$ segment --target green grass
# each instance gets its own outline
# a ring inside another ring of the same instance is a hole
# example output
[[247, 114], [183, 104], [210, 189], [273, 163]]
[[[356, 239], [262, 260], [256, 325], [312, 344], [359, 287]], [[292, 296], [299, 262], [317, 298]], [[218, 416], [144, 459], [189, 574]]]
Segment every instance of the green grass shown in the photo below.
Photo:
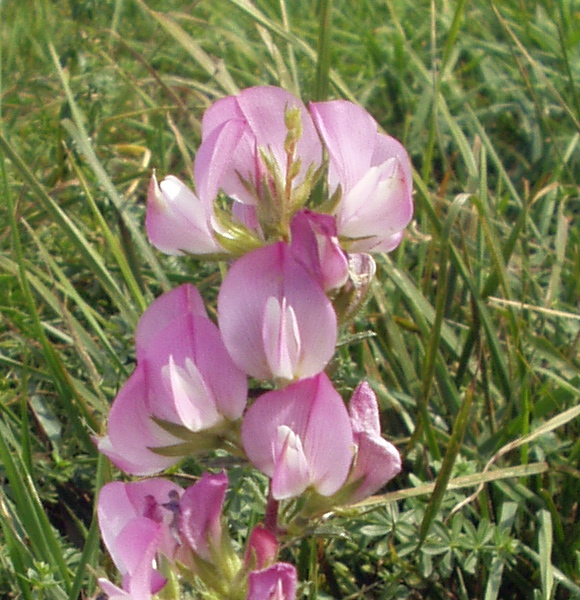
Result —
[[[151, 169], [190, 180], [203, 111], [216, 98], [254, 84], [280, 84], [305, 98], [344, 97], [360, 102], [409, 149], [415, 170], [415, 220], [399, 250], [378, 260], [378, 274], [366, 312], [347, 333], [374, 332], [338, 352], [337, 379], [345, 397], [364, 374], [380, 396], [385, 435], [402, 449], [405, 469], [385, 494], [359, 507], [340, 511], [286, 551], [299, 567], [308, 598], [410, 598], [580, 598], [580, 407], [580, 198], [578, 192], [580, 165], [580, 4], [575, 0], [500, 0], [484, 2], [338, 0], [316, 3], [263, 0], [166, 1], [114, 0], [65, 1], [32, 0], [0, 3], [0, 446], [0, 596], [8, 598], [73, 600], [96, 593], [95, 576], [111, 572], [93, 523], [93, 500], [99, 485], [117, 475], [96, 452], [89, 435], [103, 431], [108, 406], [134, 365], [133, 332], [137, 317], [157, 294], [183, 281], [194, 281], [211, 299], [221, 277], [213, 266], [162, 256], [149, 247], [143, 228], [144, 198]], [[228, 514], [240, 538], [260, 510], [258, 487], [238, 472]], [[318, 25], [331, 8], [331, 27], [321, 36]]]

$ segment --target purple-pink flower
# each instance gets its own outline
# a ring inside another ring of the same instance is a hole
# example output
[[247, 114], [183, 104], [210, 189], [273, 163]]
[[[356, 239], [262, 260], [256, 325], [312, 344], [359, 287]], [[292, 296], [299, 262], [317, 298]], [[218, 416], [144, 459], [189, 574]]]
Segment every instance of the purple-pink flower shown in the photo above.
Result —
[[367, 381], [363, 381], [357, 386], [350, 400], [349, 410], [356, 448], [356, 456], [348, 479], [347, 484], [358, 482], [358, 486], [348, 499], [349, 503], [355, 503], [375, 493], [401, 471], [401, 457], [396, 447], [381, 436], [378, 405], [375, 394]]
[[170, 175], [158, 183], [154, 174], [149, 185], [146, 218], [146, 228], [149, 239], [154, 246], [163, 252], [170, 255], [220, 253], [225, 252], [214, 238], [212, 222], [212, 207], [211, 203], [201, 201], [188, 187], [175, 177]]
[[173, 512], [167, 507], [172, 501], [177, 501], [183, 491], [180, 487], [164, 479], [151, 479], [132, 483], [115, 482], [107, 484], [100, 491], [97, 508], [98, 520], [103, 541], [122, 577], [122, 589], [105, 579], [99, 579], [100, 586], [110, 597], [127, 598], [134, 600], [146, 600], [162, 588], [166, 580], [154, 567], [154, 562], [159, 555], [163, 555], [172, 560], [179, 545], [175, 537]]
[[262, 570], [274, 563], [278, 552], [278, 541], [276, 537], [270, 530], [258, 525], [252, 531], [247, 542], [244, 559], [244, 566], [253, 570]]
[[[236, 96], [228, 96], [217, 101], [205, 112], [202, 122], [202, 142], [196, 157], [196, 178], [199, 192], [200, 180], [203, 176], [201, 197], [213, 200], [219, 189], [235, 200], [244, 204], [255, 205], [264, 200], [265, 191], [262, 186], [273, 186], [272, 175], [264, 161], [264, 154], [268, 155], [278, 167], [281, 182], [285, 181], [288, 174], [288, 156], [285, 144], [288, 133], [286, 117], [290, 109], [298, 109], [301, 125], [301, 134], [297, 142], [296, 153], [300, 160], [298, 172], [294, 178], [293, 187], [299, 186], [304, 180], [309, 169], [318, 168], [322, 162], [322, 147], [316, 130], [303, 103], [289, 92], [273, 86], [260, 86], [246, 89]], [[221, 151], [216, 152], [217, 145]], [[272, 187], [269, 193], [275, 192]]]
[[[239, 94], [219, 99], [205, 112], [202, 123], [202, 142], [193, 163], [197, 194], [171, 175], [158, 184], [154, 176], [149, 189], [146, 225], [150, 239], [157, 248], [169, 254], [243, 254], [259, 244], [288, 238], [292, 216], [307, 206], [312, 210], [330, 211], [333, 215], [318, 215], [337, 219], [331, 226], [316, 218], [310, 219], [320, 241], [319, 255], [336, 256], [334, 239], [337, 234], [343, 248], [351, 252], [388, 252], [398, 245], [413, 213], [411, 164], [404, 148], [396, 139], [379, 131], [376, 121], [360, 106], [344, 100], [311, 103], [308, 108], [289, 92], [273, 86], [247, 88]], [[324, 150], [328, 156], [328, 186], [330, 196], [338, 195], [336, 201], [312, 207], [311, 195], [318, 170], [322, 167]], [[333, 261], [323, 271], [325, 290], [340, 281], [340, 264]], [[221, 191], [232, 200], [231, 215], [218, 218], [214, 204]], [[336, 234], [327, 235], [328, 228], [336, 230]], [[242, 225], [241, 233], [233, 230]]]
[[335, 312], [322, 287], [295, 258], [288, 243], [278, 242], [251, 252], [238, 259], [229, 270], [222, 284], [218, 297], [219, 326], [227, 349], [237, 366], [253, 377], [264, 379], [291, 380], [313, 376], [322, 371], [333, 355], [337, 336], [337, 324]]
[[137, 356], [137, 367], [120, 391], [114, 402], [109, 415], [107, 435], [99, 441], [99, 450], [105, 454], [120, 468], [132, 474], [145, 475], [158, 472], [179, 461], [183, 456], [196, 450], [207, 450], [219, 442], [211, 435], [241, 417], [247, 401], [247, 382], [245, 374], [234, 364], [224, 345], [218, 328], [207, 318], [199, 292], [192, 285], [183, 285], [157, 299], [145, 312], [139, 323], [136, 336]]
[[228, 478], [224, 472], [217, 474], [204, 473], [199, 481], [187, 488], [180, 500], [179, 509], [179, 530], [184, 546], [185, 553], [191, 551], [205, 561], [212, 563], [218, 561], [222, 544], [222, 532], [221, 517], [224, 500], [228, 485]]
[[247, 411], [242, 422], [242, 441], [249, 460], [260, 470], [271, 478], [271, 492], [274, 499], [281, 500], [298, 496], [311, 487], [323, 496], [332, 496], [346, 481], [353, 458], [353, 438], [349, 416], [342, 399], [326, 375], [321, 373], [315, 377], [295, 382], [283, 389], [271, 391], [261, 395]]
[[295, 567], [287, 563], [277, 563], [264, 570], [251, 572], [249, 576], [249, 590], [246, 600], [294, 600], [296, 596], [297, 574]]
[[327, 102], [312, 103], [309, 109], [329, 157], [328, 184], [332, 195], [340, 185], [341, 199], [334, 212], [337, 220], [338, 236], [347, 243], [347, 250], [354, 252], [387, 252], [393, 249], [400, 243], [404, 229], [410, 221], [413, 213], [411, 164], [403, 146], [395, 139], [378, 131], [377, 123], [362, 107], [344, 100], [335, 100]]
[[291, 222], [291, 248], [294, 258], [305, 267], [312, 277], [318, 281], [326, 292], [342, 287], [348, 280], [349, 270], [348, 257], [340, 247], [337, 232], [335, 218], [330, 215], [319, 214], [309, 210], [304, 210], [295, 214]]

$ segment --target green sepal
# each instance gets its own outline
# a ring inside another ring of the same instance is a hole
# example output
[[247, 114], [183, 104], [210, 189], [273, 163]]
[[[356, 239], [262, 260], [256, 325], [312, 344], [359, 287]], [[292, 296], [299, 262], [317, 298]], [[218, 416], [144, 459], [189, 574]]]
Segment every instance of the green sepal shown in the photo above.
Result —
[[197, 437], [204, 435], [211, 435], [215, 437], [222, 435], [230, 429], [231, 429], [231, 421], [225, 421], [220, 423], [214, 427], [203, 430], [204, 431], [195, 432], [183, 425], [181, 425], [152, 416], [151, 419], [161, 428], [175, 437], [188, 442]]
[[158, 447], [150, 447], [149, 450], [156, 454], [167, 457], [179, 457], [192, 455], [210, 451], [220, 447], [220, 438], [216, 436], [209, 436], [200, 434], [198, 439], [189, 442], [185, 442], [168, 446]]
[[243, 255], [264, 245], [263, 241], [249, 229], [238, 221], [233, 219], [227, 212], [216, 206], [214, 211], [215, 217], [219, 227], [224, 233], [214, 230], [213, 234], [218, 243], [231, 255], [238, 257]]
[[[325, 214], [334, 214], [336, 211], [342, 200], [343, 195], [342, 188], [339, 184], [336, 189], [331, 196], [324, 200], [318, 205], [315, 208], [317, 212]], [[324, 167], [318, 168], [317, 175], [319, 178], [325, 168]]]
[[[185, 255], [199, 261], [214, 262], [222, 262], [227, 260], [231, 258], [231, 256], [228, 252], [224, 250], [224, 252], [206, 253], [201, 254], [186, 252], [188, 251], [181, 250]], [[220, 236], [216, 236], [214, 231], [214, 237], [218, 238]]]

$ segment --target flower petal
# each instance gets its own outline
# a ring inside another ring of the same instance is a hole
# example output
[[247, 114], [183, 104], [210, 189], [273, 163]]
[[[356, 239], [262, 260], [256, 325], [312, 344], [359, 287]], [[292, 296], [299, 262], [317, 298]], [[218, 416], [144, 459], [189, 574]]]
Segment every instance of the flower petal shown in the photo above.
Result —
[[355, 252], [379, 252], [392, 250], [401, 240], [403, 228], [409, 223], [413, 212], [412, 189], [412, 172], [410, 160], [403, 146], [395, 139], [378, 131], [377, 123], [363, 108], [346, 101], [339, 100], [328, 102], [310, 104], [310, 111], [329, 155], [328, 183], [332, 192], [340, 185], [343, 196], [336, 210], [338, 232], [340, 237], [350, 239], [348, 250]]
[[228, 479], [226, 474], [223, 472], [218, 474], [204, 473], [198, 482], [186, 489], [180, 501], [179, 529], [184, 539], [193, 551], [206, 561], [213, 562], [211, 553], [219, 551], [222, 533], [221, 522], [221, 514], [224, 500], [228, 485]]
[[107, 484], [100, 491], [97, 506], [98, 519], [103, 541], [123, 578], [123, 590], [104, 579], [99, 582], [104, 591], [120, 598], [147, 599], [162, 588], [166, 581], [154, 568], [154, 561], [159, 553], [163, 553], [171, 561], [177, 548], [177, 542], [171, 537], [170, 524], [173, 519], [172, 513], [164, 508], [164, 503], [174, 495], [178, 497], [183, 490], [168, 480], [152, 479], [132, 483], [115, 482]]
[[180, 458], [162, 456], [151, 451], [150, 448], [172, 445], [180, 441], [165, 431], [152, 421], [148, 405], [148, 389], [146, 383], [146, 364], [141, 363], [123, 386], [112, 405], [108, 420], [108, 435], [98, 441], [99, 451], [106, 455], [118, 468], [135, 475], [149, 475], [163, 470], [176, 463]]
[[[336, 492], [346, 480], [353, 457], [353, 442], [352, 431], [347, 411], [341, 398], [326, 375], [322, 373], [315, 377], [298, 381], [282, 389], [271, 391], [260, 396], [246, 412], [242, 424], [242, 441], [249, 460], [259, 469], [271, 478], [277, 476], [288, 483], [284, 489], [284, 497], [292, 487], [305, 489], [303, 481], [308, 474], [309, 482], [321, 495], [329, 496]], [[332, 415], [332, 427], [328, 427], [329, 415]]]
[[355, 437], [357, 441], [357, 453], [353, 469], [349, 475], [348, 482], [360, 481], [360, 485], [349, 499], [350, 504], [364, 499], [380, 490], [383, 486], [400, 472], [402, 467], [400, 454], [394, 445], [381, 437], [376, 437], [363, 433]]
[[243, 372], [235, 366], [223, 343], [218, 328], [208, 319], [185, 314], [175, 319], [155, 337], [146, 354], [149, 367], [147, 381], [149, 392], [149, 409], [151, 414], [160, 419], [184, 425], [193, 431], [211, 428], [224, 418], [234, 420], [240, 417], [246, 405], [247, 393], [247, 381]]
[[262, 338], [266, 360], [271, 371], [276, 378], [292, 380], [297, 368], [300, 356], [300, 335], [295, 313], [292, 307], [287, 305], [287, 300], [284, 296], [280, 301], [275, 296], [270, 296], [266, 302], [262, 331]]
[[[291, 364], [293, 378], [309, 377], [321, 371], [326, 365], [334, 352], [337, 333], [336, 315], [322, 288], [292, 256], [287, 244], [281, 242], [250, 252], [237, 260], [227, 273], [218, 296], [219, 325], [224, 342], [235, 363], [247, 373], [261, 379], [288, 378], [287, 366]], [[278, 310], [270, 298], [274, 298], [278, 304]], [[288, 356], [288, 360], [281, 358], [285, 352]], [[281, 360], [275, 361], [274, 356], [279, 356]], [[275, 319], [275, 313], [280, 315], [280, 319]], [[280, 329], [284, 322], [288, 326]]]
[[348, 258], [339, 245], [337, 236], [336, 219], [330, 215], [318, 214], [308, 210], [304, 210], [297, 213], [293, 218], [291, 224], [292, 241], [291, 246], [293, 255], [321, 285], [326, 292], [339, 288], [346, 283], [348, 276]]
[[271, 490], [273, 498], [280, 500], [298, 496], [308, 488], [311, 482], [306, 458], [300, 438], [287, 425], [280, 425], [277, 430], [277, 436], [274, 442], [274, 461], [275, 465], [272, 479]]
[[372, 250], [377, 243], [383, 239], [401, 231], [409, 222], [412, 215], [412, 204], [410, 200], [409, 191], [405, 183], [402, 169], [394, 157], [379, 166], [371, 167], [359, 182], [344, 197], [338, 210], [337, 219], [340, 235], [349, 238], [362, 238], [350, 248], [356, 252], [363, 252]]
[[343, 100], [335, 100], [327, 102], [317, 102], [309, 104], [309, 109], [315, 124], [329, 154], [330, 163], [329, 181], [333, 192], [339, 182], [345, 194], [364, 176], [370, 165], [374, 151], [375, 137], [377, 133], [377, 124], [370, 114], [360, 106], [351, 102]]
[[172, 255], [180, 255], [186, 253], [199, 254], [223, 252], [221, 248], [212, 235], [210, 223], [211, 208], [206, 207], [196, 195], [174, 176], [168, 176], [159, 185], [154, 174], [149, 187], [147, 206], [146, 221], [147, 234], [152, 244], [164, 253]]
[[215, 127], [207, 137], [205, 137], [197, 152], [194, 163], [194, 175], [198, 194], [203, 204], [211, 207], [218, 194], [219, 189], [224, 186], [224, 177], [227, 173], [233, 156], [239, 144], [245, 129], [245, 123], [242, 119], [232, 118]]
[[357, 387], [353, 393], [349, 403], [349, 412], [354, 434], [365, 432], [376, 437], [380, 437], [381, 433], [378, 403], [374, 392], [366, 380], [363, 380]]
[[349, 411], [357, 450], [356, 457], [347, 484], [359, 481], [359, 486], [349, 498], [349, 502], [353, 503], [362, 500], [380, 489], [401, 470], [401, 457], [394, 445], [381, 437], [379, 414], [379, 409], [375, 394], [368, 382], [364, 381], [357, 386], [350, 400]]
[[250, 182], [256, 189], [260, 187], [262, 179], [266, 172], [260, 156], [260, 151], [265, 151], [271, 154], [279, 169], [283, 179], [286, 175], [287, 161], [284, 144], [288, 132], [285, 120], [286, 110], [293, 107], [300, 107], [301, 115], [302, 134], [298, 142], [296, 153], [301, 161], [301, 167], [293, 185], [299, 185], [304, 179], [308, 169], [312, 164], [316, 168], [322, 163], [322, 148], [315, 128], [305, 107], [301, 101], [285, 90], [272, 86], [260, 86], [243, 90], [239, 95], [227, 97], [217, 101], [205, 112], [202, 123], [202, 149], [209, 140], [224, 124], [232, 121], [244, 123], [244, 129], [233, 153], [227, 152], [226, 159], [230, 161], [226, 168], [218, 161], [220, 169], [219, 186], [227, 195], [242, 203], [254, 205], [258, 199], [248, 191], [242, 180]]
[[144, 517], [137, 517], [129, 522], [120, 533], [115, 543], [117, 550], [127, 570], [123, 575], [123, 588], [130, 592], [132, 598], [148, 598], [151, 593], [157, 593], [166, 582], [153, 568], [153, 564], [162, 533], [161, 525]]
[[297, 176], [296, 184], [301, 183], [308, 168], [313, 164], [317, 167], [322, 163], [322, 150], [318, 135], [307, 110], [303, 103], [289, 92], [274, 86], [258, 86], [243, 90], [237, 97], [238, 104], [251, 132], [256, 140], [257, 146], [271, 151], [285, 178], [286, 172], [286, 156], [284, 145], [288, 131], [285, 120], [285, 114], [287, 110], [296, 107], [300, 109], [302, 133], [297, 145], [297, 155], [301, 160], [301, 174]]
[[[126, 524], [131, 520], [139, 516], [144, 516], [158, 522], [165, 519], [168, 523], [170, 519], [169, 512], [158, 508], [169, 500], [171, 494], [179, 495], [184, 491], [179, 486], [168, 480], [160, 478], [154, 478], [141, 481], [127, 483], [118, 481], [105, 484], [99, 493], [97, 505], [98, 522], [103, 541], [118, 568], [122, 570], [117, 559], [115, 541]], [[151, 508], [151, 499], [156, 509], [152, 515]]]
[[[99, 586], [106, 596], [107, 600], [135, 600], [131, 594], [115, 585], [107, 579], [103, 578], [99, 578], [98, 581]], [[150, 595], [138, 600], [148, 600], [151, 596]]]
[[276, 536], [270, 531], [259, 525], [254, 527], [247, 542], [244, 559], [244, 565], [246, 568], [259, 569], [263, 569], [270, 565], [275, 561], [278, 551], [278, 541]]
[[267, 569], [260, 571], [254, 571], [249, 574], [249, 590], [246, 600], [295, 600], [296, 595], [297, 577], [297, 573], [295, 567], [287, 563], [276, 563]]
[[135, 335], [137, 360], [146, 353], [147, 349], [158, 334], [173, 320], [181, 318], [187, 313], [195, 316], [208, 317], [203, 300], [197, 288], [190, 284], [184, 284], [159, 296], [145, 311], [139, 320]]

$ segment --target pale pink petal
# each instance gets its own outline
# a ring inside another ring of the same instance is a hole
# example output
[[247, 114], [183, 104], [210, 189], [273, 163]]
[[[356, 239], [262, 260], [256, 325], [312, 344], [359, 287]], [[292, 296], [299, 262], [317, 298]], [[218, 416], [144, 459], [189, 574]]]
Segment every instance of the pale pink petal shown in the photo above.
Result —
[[256, 206], [246, 204], [236, 201], [232, 202], [232, 214], [239, 222], [250, 230], [255, 232], [260, 236], [262, 235], [258, 218]]
[[363, 108], [346, 101], [340, 100], [322, 103], [315, 103], [310, 106], [311, 113], [329, 155], [329, 167], [328, 180], [331, 191], [340, 185], [342, 194], [341, 201], [336, 210], [338, 232], [340, 237], [354, 239], [348, 246], [350, 252], [380, 252], [392, 250], [399, 242], [402, 236], [402, 230], [410, 222], [413, 212], [412, 189], [412, 172], [410, 160], [403, 146], [395, 139], [379, 132], [376, 122]]
[[284, 149], [284, 143], [288, 132], [285, 122], [285, 114], [288, 109], [298, 107], [301, 112], [302, 133], [297, 146], [297, 154], [301, 159], [302, 163], [301, 174], [297, 178], [297, 183], [301, 182], [306, 171], [312, 164], [319, 166], [322, 160], [322, 150], [316, 130], [306, 108], [303, 103], [289, 92], [274, 86], [261, 86], [244, 89], [237, 97], [239, 107], [251, 131], [257, 142], [258, 147], [270, 150], [276, 159], [284, 176], [286, 175], [286, 155]]
[[169, 388], [178, 418], [178, 422], [185, 424], [190, 430], [194, 432], [214, 426], [222, 419], [217, 409], [215, 399], [205, 383], [197, 367], [189, 358], [185, 358], [185, 363], [183, 367], [176, 365], [172, 355], [170, 355], [168, 364], [161, 369], [161, 374]]
[[192, 551], [208, 562], [212, 562], [212, 554], [219, 550], [222, 535], [221, 514], [228, 483], [227, 475], [223, 472], [219, 474], [204, 473], [199, 481], [185, 490], [180, 502], [179, 530]]
[[277, 430], [277, 436], [274, 442], [274, 469], [271, 486], [271, 492], [274, 499], [281, 500], [298, 496], [308, 488], [311, 482], [307, 461], [300, 438], [287, 425], [280, 425]]
[[[343, 484], [353, 459], [353, 443], [352, 430], [346, 407], [341, 397], [334, 388], [330, 379], [322, 372], [320, 375], [310, 380], [311, 386], [310, 393], [312, 397], [305, 436], [303, 438], [304, 449], [308, 459], [309, 468], [314, 485], [318, 492], [324, 496], [329, 496], [335, 493]], [[328, 426], [331, 419], [332, 426]]]
[[226, 122], [232, 120], [243, 120], [243, 116], [238, 104], [235, 96], [229, 96], [216, 100], [204, 113], [202, 119], [202, 139], [208, 138], [212, 133]]
[[409, 194], [403, 178], [402, 169], [398, 166], [397, 159], [392, 158], [382, 165], [370, 168], [365, 175], [344, 197], [338, 210], [337, 219], [340, 235], [351, 238], [363, 238], [352, 250], [358, 252], [368, 251], [376, 241], [368, 238], [382, 238], [399, 232], [408, 224], [412, 215], [412, 204], [409, 200]]
[[181, 457], [164, 457], [156, 453], [153, 449], [181, 443], [183, 440], [168, 433], [152, 419], [157, 419], [185, 427], [194, 432], [211, 428], [225, 419], [236, 420], [241, 417], [247, 400], [247, 381], [244, 372], [235, 366], [224, 345], [218, 328], [207, 318], [201, 297], [193, 286], [184, 285], [157, 299], [145, 312], [137, 327], [137, 351], [138, 367], [121, 390], [111, 409], [107, 436], [98, 441], [99, 450], [109, 457], [118, 467], [132, 474], [152, 474], [176, 463]]
[[254, 571], [249, 574], [249, 590], [246, 600], [295, 600], [297, 583], [297, 573], [295, 567], [287, 563], [276, 563], [267, 569], [260, 571]]
[[275, 378], [292, 380], [297, 368], [300, 356], [300, 335], [295, 313], [292, 307], [288, 306], [285, 296], [281, 302], [275, 296], [270, 296], [266, 302], [262, 331], [262, 338], [267, 364]]
[[127, 496], [139, 514], [164, 525], [162, 532], [162, 538], [159, 544], [158, 551], [172, 561], [178, 548], [178, 538], [175, 521], [175, 510], [178, 506], [179, 498], [185, 491], [180, 486], [166, 479], [160, 478], [154, 478], [124, 484]]
[[234, 365], [225, 348], [217, 327], [208, 319], [187, 314], [166, 326], [151, 345], [146, 355], [149, 366], [147, 381], [150, 413], [163, 420], [181, 424], [193, 431], [211, 428], [225, 417], [233, 420], [240, 417], [246, 404], [247, 392], [247, 382], [244, 373]]
[[[300, 107], [302, 124], [302, 135], [297, 145], [297, 155], [301, 160], [301, 168], [294, 182], [296, 186], [303, 181], [307, 171], [311, 165], [318, 167], [322, 160], [322, 147], [311, 119], [303, 103], [287, 91], [271, 86], [244, 89], [239, 95], [218, 100], [205, 112], [202, 123], [202, 148], [221, 126], [231, 121], [244, 121], [244, 131], [235, 148], [233, 154], [228, 152], [227, 157], [230, 162], [226, 169], [221, 170], [219, 187], [229, 196], [240, 202], [247, 204], [255, 204], [257, 200], [246, 188], [242, 180], [250, 181], [256, 189], [260, 187], [265, 171], [260, 155], [260, 150], [270, 153], [277, 164], [282, 177], [286, 178], [287, 160], [284, 148], [284, 142], [288, 133], [285, 121], [285, 113], [288, 108]], [[217, 161], [221, 169], [222, 163]]]
[[327, 102], [310, 103], [309, 108], [310, 112], [330, 157], [330, 169], [329, 178], [332, 192], [339, 182], [344, 192], [350, 190], [364, 175], [371, 164], [377, 131], [377, 124], [367, 111], [360, 106], [346, 100], [334, 100]]
[[359, 481], [359, 486], [348, 500], [352, 503], [361, 500], [376, 492], [401, 471], [401, 457], [395, 446], [381, 437], [379, 414], [379, 409], [375, 394], [368, 382], [364, 381], [357, 386], [350, 400], [349, 410], [357, 451], [353, 467], [349, 475], [347, 485], [354, 482]]
[[389, 481], [401, 471], [401, 457], [395, 446], [383, 438], [362, 433], [354, 437], [357, 441], [357, 454], [354, 465], [347, 482], [361, 481], [360, 485], [349, 499], [349, 503], [355, 503], [377, 492]]
[[256, 140], [251, 131], [239, 106], [237, 97], [230, 96], [216, 101], [204, 114], [202, 122], [202, 143], [200, 147], [203, 157], [204, 146], [228, 121], [243, 122], [242, 134], [236, 145], [234, 152], [227, 155], [228, 162], [225, 169], [221, 170], [220, 179], [216, 183], [223, 191], [227, 195], [241, 203], [251, 205], [256, 204], [256, 199], [248, 190], [244, 184], [244, 180], [252, 182], [256, 187], [261, 177], [261, 169]]
[[172, 255], [180, 255], [185, 253], [202, 254], [219, 252], [223, 251], [212, 235], [210, 224], [211, 208], [206, 207], [196, 195], [174, 176], [167, 177], [159, 185], [154, 175], [151, 180], [148, 195], [146, 219], [147, 234], [152, 244], [164, 253]]
[[371, 166], [380, 165], [385, 163], [392, 158], [396, 158], [398, 166], [401, 170], [403, 179], [408, 195], [408, 201], [412, 204], [412, 198], [411, 198], [413, 182], [412, 173], [412, 166], [407, 152], [403, 145], [396, 139], [386, 134], [376, 133], [373, 156], [371, 160]]
[[354, 434], [365, 432], [380, 438], [381, 433], [378, 403], [374, 392], [366, 380], [363, 380], [357, 387], [353, 393], [349, 403], [349, 413]]
[[279, 374], [273, 372], [268, 359], [272, 355], [271, 348], [279, 340], [264, 341], [264, 333], [275, 336], [279, 330], [274, 327], [264, 326], [265, 315], [270, 297], [276, 298], [280, 306], [284, 305], [284, 315], [293, 323], [286, 331], [286, 337], [280, 344], [287, 344], [290, 355], [299, 347], [299, 356], [293, 368], [293, 378], [311, 377], [324, 368], [334, 353], [337, 333], [336, 316], [332, 307], [322, 288], [291, 255], [288, 245], [280, 242], [250, 252], [237, 260], [226, 275], [218, 296], [218, 311], [220, 328], [224, 342], [235, 363], [248, 374], [261, 379], [273, 379]]
[[125, 526], [115, 541], [116, 549], [126, 569], [123, 575], [123, 588], [129, 592], [132, 598], [148, 598], [151, 593], [157, 593], [167, 581], [153, 569], [153, 562], [156, 556], [158, 546], [162, 533], [162, 526], [155, 522], [144, 517], [136, 517]]
[[[372, 247], [371, 251], [374, 253], [387, 253], [395, 249], [401, 242], [403, 238], [405, 232], [401, 231], [388, 236], [385, 236], [381, 239], [375, 238], [376, 243]], [[354, 243], [353, 246], [355, 249], [358, 243]]]
[[111, 408], [108, 420], [108, 435], [98, 441], [99, 451], [106, 455], [118, 468], [135, 475], [149, 475], [164, 470], [178, 461], [180, 457], [165, 457], [155, 453], [149, 448], [171, 445], [180, 441], [162, 429], [151, 420], [151, 414], [148, 407], [148, 389], [146, 383], [146, 364], [142, 362], [122, 387]]
[[[168, 481], [160, 479], [129, 483], [115, 482], [107, 484], [100, 491], [97, 508], [99, 524], [103, 540], [122, 577], [122, 590], [105, 579], [98, 581], [104, 591], [113, 597], [137, 600], [146, 600], [163, 587], [166, 581], [154, 568], [154, 561], [169, 532], [167, 522], [173, 516], [158, 503], [168, 499], [171, 494], [179, 495], [181, 489]], [[174, 541], [167, 555], [170, 559], [177, 545]]]
[[234, 118], [224, 122], [211, 131], [209, 135], [205, 137], [197, 152], [194, 163], [194, 176], [199, 197], [205, 206], [210, 206], [217, 197], [219, 189], [223, 186], [223, 178], [230, 166], [232, 158], [245, 130], [245, 124], [243, 120]]
[[[242, 441], [249, 460], [260, 470], [272, 478], [282, 467], [282, 459], [290, 460], [289, 472], [305, 477], [302, 454], [305, 459], [310, 484], [322, 495], [329, 496], [336, 492], [346, 480], [353, 457], [353, 442], [352, 431], [347, 411], [340, 395], [336, 392], [327, 376], [323, 372], [316, 377], [298, 381], [282, 389], [268, 392], [259, 397], [247, 411], [242, 422]], [[287, 454], [280, 453], [280, 431], [285, 432], [284, 426], [300, 439], [301, 449], [293, 437]], [[296, 482], [300, 478], [294, 474], [289, 480]]]
[[[118, 587], [108, 580], [103, 578], [99, 578], [98, 581], [99, 586], [106, 595], [107, 600], [137, 600], [130, 594], [126, 591]], [[138, 600], [148, 600], [151, 596], [150, 594], [144, 598]]]
[[[115, 541], [128, 522], [134, 518], [144, 516], [157, 522], [169, 523], [171, 519], [171, 514], [160, 506], [169, 501], [171, 493], [179, 495], [184, 491], [180, 487], [168, 480], [160, 478], [154, 478], [135, 482], [126, 483], [118, 481], [105, 484], [99, 493], [97, 505], [98, 520], [102, 539], [116, 565], [121, 571], [115, 545]], [[170, 556], [171, 552], [166, 554]]]
[[183, 284], [159, 296], [145, 311], [139, 320], [135, 335], [137, 357], [138, 361], [157, 335], [173, 320], [182, 318], [187, 313], [195, 316], [208, 317], [203, 300], [197, 288], [190, 284]]

